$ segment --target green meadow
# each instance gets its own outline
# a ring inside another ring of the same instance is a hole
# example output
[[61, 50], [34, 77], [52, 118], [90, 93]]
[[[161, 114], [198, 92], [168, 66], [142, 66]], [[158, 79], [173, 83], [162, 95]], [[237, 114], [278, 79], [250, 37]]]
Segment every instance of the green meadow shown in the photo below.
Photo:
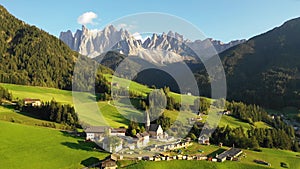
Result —
[[98, 152], [92, 148], [94, 143], [85, 143], [82, 139], [69, 136], [58, 130], [34, 126], [23, 125], [15, 123], [0, 121], [1, 134], [0, 135], [0, 144], [1, 156], [0, 161], [1, 167], [8, 169], [23, 168], [43, 168], [47, 169], [60, 168], [82, 168], [92, 164], [99, 159], [105, 158], [108, 154], [102, 152]]
[[55, 126], [55, 128], [63, 128], [63, 125], [57, 123], [51, 122], [46, 121], [37, 119], [29, 116], [31, 115], [26, 113], [16, 111], [11, 108], [7, 108], [7, 107], [0, 106], [0, 120], [5, 121], [6, 121], [23, 124], [28, 125], [38, 126], [42, 126], [46, 124], [50, 124]]
[[[239, 161], [226, 161], [222, 163], [217, 162], [203, 161], [190, 161], [184, 160], [162, 161], [157, 162], [143, 161], [132, 161], [131, 163], [127, 162], [120, 162], [120, 165], [124, 165], [124, 168], [131, 169], [137, 169], [141, 168], [146, 169], [168, 169], [172, 168], [185, 169], [196, 169], [200, 168], [217, 169], [262, 169], [271, 168], [278, 169], [282, 168], [280, 163], [285, 163], [292, 169], [298, 169], [300, 165], [300, 153], [297, 153], [289, 151], [272, 149], [268, 149], [262, 148], [262, 152], [257, 152], [248, 150], [244, 150], [244, 152]], [[196, 148], [201, 148], [205, 154], [209, 153], [213, 151], [218, 151], [218, 148], [215, 146], [208, 146], [194, 145], [199, 147], [193, 147]], [[265, 165], [257, 164], [252, 160], [256, 160], [254, 159], [263, 160], [271, 164], [270, 167]], [[125, 166], [126, 163], [130, 165]], [[187, 150], [183, 150], [184, 152]], [[242, 156], [245, 155], [245, 157]]]
[[52, 88], [42, 87], [34, 86], [16, 85], [14, 84], [0, 83], [0, 85], [6, 88], [11, 92], [12, 92], [14, 99], [19, 98], [19, 99], [30, 98], [38, 98], [42, 100], [43, 101], [49, 101], [54, 98], [57, 102], [72, 104], [72, 92], [70, 91], [63, 90]]
[[[0, 145], [1, 155], [0, 164], [6, 168], [81, 168], [91, 164], [97, 162], [97, 159], [102, 159], [109, 154], [98, 152], [93, 149], [91, 143], [84, 143], [82, 138], [75, 138], [60, 131], [52, 128], [41, 127], [42, 124], [51, 122], [36, 119], [25, 113], [17, 112], [8, 106], [0, 106], [0, 126], [1, 130], [0, 141]], [[48, 101], [54, 98], [57, 101], [74, 105], [79, 115], [80, 120], [91, 125], [109, 125], [114, 127], [127, 126], [129, 121], [127, 118], [134, 115], [141, 118], [143, 117], [143, 113], [139, 111], [131, 109], [125, 101], [121, 99], [117, 101], [95, 102], [95, 97], [87, 93], [75, 93], [75, 98], [73, 101], [72, 92], [56, 89], [39, 87], [8, 84], [0, 84], [11, 92], [15, 98], [38, 98], [44, 101]], [[232, 169], [239, 168], [280, 168], [280, 162], [287, 163], [290, 168], [296, 168], [300, 166], [299, 159], [294, 152], [272, 149], [262, 149], [262, 152], [256, 152], [245, 149], [245, 154], [246, 158], [242, 158], [240, 162], [231, 162], [217, 163], [205, 161], [188, 161], [156, 162], [139, 162], [126, 167], [128, 168], [157, 168], [161, 169], [166, 168], [228, 168]], [[220, 121], [219, 125], [224, 126], [228, 125], [232, 127], [237, 127], [241, 126], [247, 129], [251, 127], [250, 123], [243, 122], [233, 117], [229, 116], [223, 115]], [[189, 117], [196, 116], [188, 111], [181, 112], [165, 110], [166, 115], [173, 121], [177, 119], [184, 121]], [[195, 150], [188, 149], [183, 151], [196, 152], [199, 148], [206, 153], [210, 153], [218, 149], [215, 145], [208, 147], [193, 147]], [[135, 90], [150, 92], [152, 89], [148, 88], [144, 90], [142, 87], [147, 87], [136, 83], [129, 87]], [[268, 167], [254, 163], [253, 159], [258, 159], [270, 162], [272, 166]], [[256, 122], [253, 126], [266, 128], [270, 126], [262, 122]], [[57, 128], [61, 128], [60, 124], [53, 123]], [[194, 100], [187, 98], [188, 102]], [[181, 97], [178, 93], [177, 98]], [[206, 116], [202, 117], [205, 121]]]
[[[115, 103], [112, 101], [108, 102], [106, 101], [96, 102], [95, 98], [92, 94], [75, 92], [50, 88], [41, 87], [33, 86], [27, 86], [1, 83], [0, 85], [6, 88], [13, 94], [14, 98], [20, 98], [18, 99], [29, 98], [38, 98], [44, 101], [49, 101], [54, 98], [56, 101], [67, 104], [74, 104], [76, 110], [78, 114], [81, 121], [88, 124], [93, 125], [109, 125], [114, 127], [127, 126], [129, 121], [130, 117], [135, 116], [133, 117], [143, 118], [143, 113], [128, 107], [129, 103], [126, 103], [126, 99], [122, 99]], [[229, 116], [222, 116], [219, 125], [224, 126], [228, 125], [234, 128], [241, 126], [245, 128], [250, 128], [251, 125], [249, 123], [243, 122], [233, 117]], [[120, 86], [125, 85], [130, 82], [130, 90], [133, 90], [139, 92], [143, 92], [145, 95], [153, 90], [145, 86], [135, 82], [131, 82], [129, 80], [115, 77]], [[194, 117], [194, 114], [188, 111], [179, 112], [175, 111], [165, 110], [166, 115], [171, 118], [172, 121], [178, 120], [182, 122], [186, 123], [187, 118]], [[179, 101], [182, 97], [185, 102], [189, 104], [193, 104], [193, 100], [197, 97], [193, 96], [181, 95], [176, 93], [170, 92]], [[254, 125], [260, 127], [269, 127], [264, 123], [259, 122]], [[105, 75], [109, 82], [112, 82], [112, 75]], [[3, 116], [2, 117], [0, 113], [0, 119], [2, 118], [9, 119], [11, 114]], [[14, 116], [21, 116], [18, 114], [14, 113]], [[204, 115], [203, 120], [207, 119]], [[4, 111], [0, 109], [1, 113]], [[218, 111], [217, 109], [212, 111]], [[73, 98], [72, 93], [74, 96]]]

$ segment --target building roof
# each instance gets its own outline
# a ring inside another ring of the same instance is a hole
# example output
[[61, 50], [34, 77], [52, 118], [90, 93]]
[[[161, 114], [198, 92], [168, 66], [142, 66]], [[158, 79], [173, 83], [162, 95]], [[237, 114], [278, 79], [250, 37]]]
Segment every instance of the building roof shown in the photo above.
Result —
[[209, 137], [206, 135], [202, 135], [197, 139], [200, 140], [209, 140]]
[[138, 139], [143, 138], [146, 136], [150, 136], [149, 135], [148, 133], [137, 133], [136, 136]]
[[107, 126], [92, 126], [85, 129], [86, 134], [87, 133], [104, 133], [105, 131], [106, 130], [110, 128]]
[[111, 133], [125, 133], [126, 132], [126, 128], [112, 128], [111, 131]]
[[109, 167], [117, 167], [117, 166], [116, 162], [110, 159], [106, 159], [108, 160], [103, 161], [101, 165], [102, 168]]
[[26, 98], [22, 99], [26, 102], [31, 102], [42, 101], [40, 99]]
[[236, 148], [232, 148], [230, 149], [226, 151], [225, 151], [219, 155], [217, 155], [219, 156], [215, 158], [219, 159], [222, 159], [228, 157], [234, 157], [235, 156], [243, 150]]
[[158, 124], [150, 124], [149, 131], [154, 131], [155, 133], [158, 129], [160, 125]]

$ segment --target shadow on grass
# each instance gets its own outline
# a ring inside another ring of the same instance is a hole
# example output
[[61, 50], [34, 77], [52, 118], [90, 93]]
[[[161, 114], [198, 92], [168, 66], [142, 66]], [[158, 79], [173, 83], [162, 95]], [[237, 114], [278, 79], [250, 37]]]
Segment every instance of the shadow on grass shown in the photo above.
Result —
[[[37, 116], [30, 113], [18, 111], [15, 110], [15, 107], [17, 106], [13, 105], [1, 105], [4, 107], [8, 109], [10, 109], [16, 113], [21, 114], [21, 115], [36, 119], [43, 120], [48, 121]], [[51, 122], [50, 120], [49, 122]]]
[[81, 132], [67, 131], [61, 131], [63, 130], [59, 131], [64, 135], [62, 136], [68, 137], [79, 138], [84, 139], [86, 137], [86, 133], [85, 132]]
[[119, 113], [117, 114], [112, 115], [113, 118], [115, 122], [121, 123], [125, 125], [125, 126], [129, 124], [130, 121], [129, 121], [126, 116], [125, 118], [122, 114]]
[[102, 148], [95, 143], [94, 142], [90, 142], [78, 141], [77, 143], [71, 142], [62, 142], [61, 144], [68, 147], [72, 149], [80, 150], [89, 151], [105, 152]]
[[223, 148], [221, 148], [207, 155], [207, 157], [214, 157], [218, 154], [220, 154], [225, 151], [227, 150]]
[[84, 160], [82, 160], [80, 164], [81, 164], [86, 167], [92, 166], [93, 165], [101, 163], [100, 162], [100, 160], [98, 158], [94, 157], [90, 157]]

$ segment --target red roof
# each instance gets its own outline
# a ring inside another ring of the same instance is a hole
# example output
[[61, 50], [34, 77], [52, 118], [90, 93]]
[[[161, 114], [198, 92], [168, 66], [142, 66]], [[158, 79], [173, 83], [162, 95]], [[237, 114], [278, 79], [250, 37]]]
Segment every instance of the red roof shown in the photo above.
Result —
[[29, 98], [25, 98], [24, 101], [29, 102], [42, 101], [39, 99], [35, 99]]

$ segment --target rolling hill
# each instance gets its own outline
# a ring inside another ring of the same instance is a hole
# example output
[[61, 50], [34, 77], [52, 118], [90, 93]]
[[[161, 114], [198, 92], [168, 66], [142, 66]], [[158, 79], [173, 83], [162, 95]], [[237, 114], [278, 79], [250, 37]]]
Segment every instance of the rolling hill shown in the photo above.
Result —
[[228, 89], [228, 95], [230, 99], [239, 100], [249, 103], [253, 103], [267, 107], [276, 108], [282, 108], [286, 106], [294, 106], [299, 108], [300, 98], [300, 82], [299, 78], [300, 58], [300, 18], [296, 18], [286, 22], [281, 26], [250, 39], [246, 42], [230, 49], [220, 54], [220, 57], [223, 63], [226, 72]]
[[[0, 16], [1, 20], [0, 31], [0, 82], [27, 85], [50, 87], [71, 90], [72, 88], [72, 81], [75, 63], [80, 64], [78, 67], [82, 69], [78, 72], [89, 72], [95, 62], [71, 50], [70, 48], [57, 38], [38, 28], [27, 24], [11, 15], [4, 7], [0, 5]], [[102, 72], [111, 73], [111, 70], [104, 67], [105, 66], [100, 66], [97, 71], [98, 75]], [[79, 87], [89, 90], [89, 85]], [[79, 79], [82, 76], [88, 77], [85, 75], [77, 75]], [[79, 59], [81, 62], [77, 63]], [[100, 78], [96, 80], [102, 80]]]
[[7, 133], [0, 135], [0, 140], [1, 160], [0, 158], [1, 167], [8, 168], [47, 168], [51, 169], [56, 168], [82, 168], [90, 165], [96, 162], [100, 159], [104, 159], [108, 154], [105, 152], [100, 152], [93, 149], [96, 146], [92, 143], [84, 143], [83, 139], [70, 136], [61, 131], [52, 129], [34, 126], [30, 126], [8, 122], [0, 121], [1, 133]]

